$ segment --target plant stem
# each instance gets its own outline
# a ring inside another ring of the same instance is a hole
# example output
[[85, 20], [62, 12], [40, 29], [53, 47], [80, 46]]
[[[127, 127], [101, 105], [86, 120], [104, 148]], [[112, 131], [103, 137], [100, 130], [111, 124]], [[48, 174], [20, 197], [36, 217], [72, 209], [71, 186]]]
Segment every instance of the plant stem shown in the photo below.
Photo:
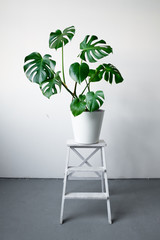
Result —
[[70, 89], [67, 87], [65, 83], [61, 81], [61, 83], [66, 90], [71, 94], [73, 98], [75, 97], [74, 93], [72, 93]]
[[63, 83], [66, 84], [65, 80], [64, 67], [64, 48], [62, 44], [62, 71], [63, 79]]
[[90, 92], [90, 81], [88, 84], [86, 78], [85, 80], [86, 84], [89, 92]]
[[76, 81], [74, 89], [74, 96], [76, 96], [77, 83]]
[[88, 82], [86, 86], [82, 92], [81, 94], [82, 96], [85, 91], [89, 86], [90, 82]]
[[[65, 89], [71, 94], [74, 99], [75, 96], [73, 92], [72, 94], [72, 92], [67, 86], [61, 79], [61, 77], [59, 80]], [[54, 77], [55, 72], [54, 74], [54, 71], [51, 70], [51, 71]]]

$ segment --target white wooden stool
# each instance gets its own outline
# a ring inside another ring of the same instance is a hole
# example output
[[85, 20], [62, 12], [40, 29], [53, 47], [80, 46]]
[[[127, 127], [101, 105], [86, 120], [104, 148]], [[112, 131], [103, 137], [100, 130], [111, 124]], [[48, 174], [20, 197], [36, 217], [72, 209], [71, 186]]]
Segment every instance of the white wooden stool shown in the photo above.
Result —
[[[105, 158], [105, 148], [106, 144], [104, 140], [100, 140], [99, 143], [89, 145], [76, 143], [74, 140], [68, 140], [67, 143], [67, 152], [66, 165], [63, 184], [62, 200], [61, 207], [60, 221], [61, 225], [63, 223], [63, 219], [64, 205], [65, 199], [99, 199], [106, 200], [107, 202], [108, 220], [110, 224], [112, 223], [111, 216], [110, 200], [109, 195], [107, 172]], [[101, 179], [102, 192], [76, 192], [66, 193], [66, 186], [69, 175], [70, 176], [76, 172], [93, 172], [97, 175], [96, 179]], [[94, 167], [88, 162], [91, 157], [99, 150], [100, 150], [101, 156], [101, 166], [99, 167]], [[79, 156], [78, 157], [83, 161], [77, 166], [69, 166], [70, 150], [70, 149], [75, 153]], [[85, 158], [81, 155], [77, 149], [81, 149], [84, 148], [89, 148], [93, 149], [92, 153], [86, 158]], [[85, 168], [84, 165], [88, 165]]]

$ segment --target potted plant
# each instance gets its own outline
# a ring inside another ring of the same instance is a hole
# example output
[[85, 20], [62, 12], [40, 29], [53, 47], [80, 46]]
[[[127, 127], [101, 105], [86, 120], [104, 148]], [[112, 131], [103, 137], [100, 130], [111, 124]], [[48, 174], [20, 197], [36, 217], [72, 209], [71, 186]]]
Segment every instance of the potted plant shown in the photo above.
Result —
[[[99, 109], [102, 105], [104, 101], [104, 94], [102, 90], [98, 90], [94, 93], [91, 89], [91, 85], [102, 80], [103, 79], [112, 85], [113, 80], [117, 84], [123, 81], [123, 78], [116, 67], [109, 63], [100, 64], [98, 67], [94, 68], [90, 67], [87, 62], [91, 64], [96, 62], [112, 53], [112, 48], [103, 40], [98, 40], [97, 36], [94, 35], [90, 36], [88, 34], [80, 44], [80, 52], [78, 56], [80, 61], [75, 62], [70, 65], [69, 74], [74, 83], [73, 90], [69, 89], [65, 76], [64, 67], [64, 46], [71, 41], [75, 33], [75, 27], [71, 26], [62, 31], [58, 29], [54, 32], [50, 32], [49, 43], [49, 47], [56, 50], [61, 48], [62, 60], [62, 67], [61, 71], [55, 71], [56, 61], [51, 58], [51, 55], [47, 54], [42, 57], [40, 53], [34, 52], [25, 57], [24, 64], [24, 71], [28, 79], [32, 82], [39, 84], [41, 90], [44, 96], [49, 98], [53, 95], [58, 93], [58, 88], [60, 93], [62, 86], [71, 96], [70, 109], [72, 113], [73, 128], [76, 142], [79, 142], [89, 144], [98, 142], [104, 111]], [[84, 85], [83, 91], [78, 92], [78, 85]], [[75, 133], [78, 129], [78, 133]]]

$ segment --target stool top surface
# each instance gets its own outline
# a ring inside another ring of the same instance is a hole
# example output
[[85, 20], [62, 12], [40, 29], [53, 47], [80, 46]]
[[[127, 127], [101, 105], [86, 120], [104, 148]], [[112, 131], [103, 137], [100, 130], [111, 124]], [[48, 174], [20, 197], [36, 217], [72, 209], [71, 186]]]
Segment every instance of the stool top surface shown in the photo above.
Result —
[[105, 147], [107, 145], [105, 141], [103, 140], [99, 140], [99, 142], [97, 143], [92, 144], [88, 144], [78, 143], [73, 140], [74, 139], [70, 139], [68, 140], [67, 141], [67, 146], [72, 147], [80, 147], [87, 148], [94, 147], [92, 148], [97, 147]]

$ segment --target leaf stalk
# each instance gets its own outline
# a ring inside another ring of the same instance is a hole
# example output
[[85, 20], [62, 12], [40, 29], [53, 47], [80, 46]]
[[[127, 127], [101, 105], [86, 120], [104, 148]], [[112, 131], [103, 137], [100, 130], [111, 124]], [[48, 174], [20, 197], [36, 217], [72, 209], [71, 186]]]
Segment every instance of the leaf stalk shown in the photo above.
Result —
[[[82, 96], [85, 91], [89, 86], [90, 84], [90, 80], [86, 85], [86, 86], [82, 92], [81, 94]], [[89, 90], [90, 92], [90, 87]]]
[[62, 73], [63, 79], [63, 83], [66, 84], [64, 70], [64, 43], [62, 46]]

